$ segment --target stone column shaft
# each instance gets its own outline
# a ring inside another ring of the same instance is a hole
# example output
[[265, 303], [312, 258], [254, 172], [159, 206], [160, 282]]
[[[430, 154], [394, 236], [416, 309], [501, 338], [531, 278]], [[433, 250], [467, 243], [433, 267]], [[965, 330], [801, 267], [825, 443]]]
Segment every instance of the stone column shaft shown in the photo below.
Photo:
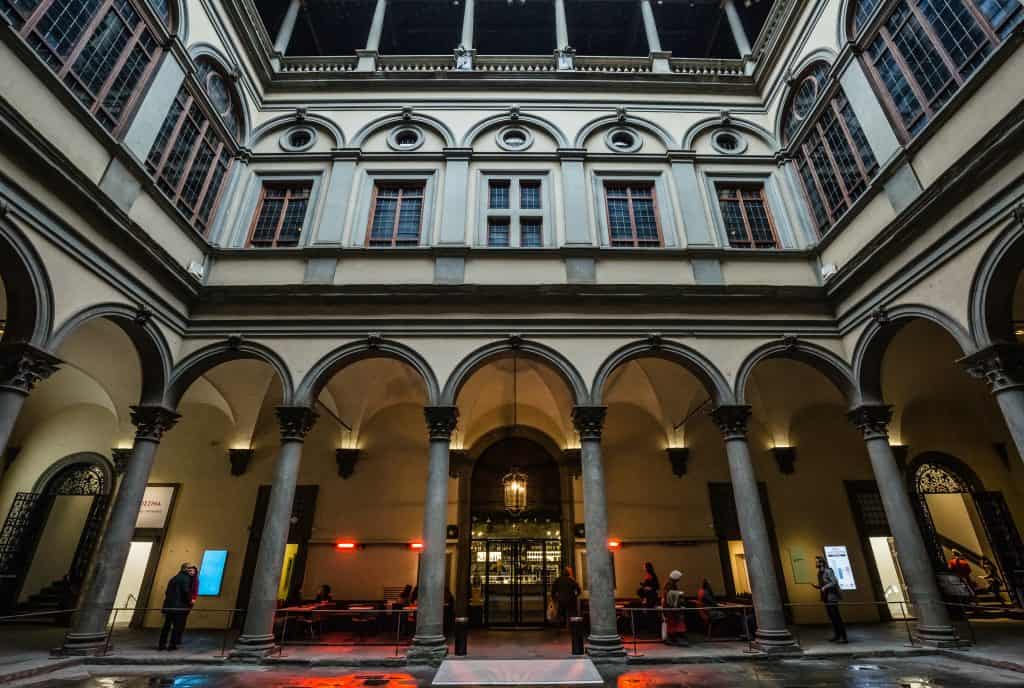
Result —
[[661, 52], [662, 50], [656, 22], [650, 0], [640, 0], [640, 5], [645, 32], [649, 52]]
[[735, 4], [734, 0], [723, 0], [722, 6], [724, 11], [736, 46], [741, 58], [752, 55], [752, 49], [744, 27]]
[[407, 658], [414, 663], [437, 663], [446, 655], [447, 646], [443, 625], [447, 512], [447, 493], [449, 474], [449, 448], [451, 435], [457, 425], [458, 409], [448, 406], [425, 407], [425, 413], [429, 434], [429, 457], [424, 515], [423, 549], [421, 554], [416, 623], [416, 631]]
[[376, 0], [375, 8], [370, 27], [367, 40], [366, 50], [378, 51], [379, 47], [387, 5], [387, 0]]
[[560, 50], [569, 47], [569, 43], [565, 4], [564, 0], [554, 0], [556, 40], [556, 49]]
[[1003, 416], [1020, 457], [1024, 460], [1024, 348], [1017, 344], [997, 343], [966, 357], [960, 361], [969, 374], [987, 382]]
[[457, 516], [458, 538], [455, 591], [455, 617], [467, 617], [469, 610], [470, 587], [472, 526], [471, 517], [471, 494], [472, 464], [465, 452], [452, 452], [450, 454], [450, 475], [458, 479], [458, 493]]
[[575, 518], [574, 477], [580, 474], [580, 465], [581, 459], [580, 452], [570, 450], [563, 453], [562, 459], [559, 463], [560, 493], [561, 503], [560, 526], [561, 563], [563, 568], [567, 566], [573, 567], [577, 580], [579, 572], [575, 570], [574, 552], [575, 548]]
[[608, 530], [606, 497], [600, 441], [606, 409], [602, 406], [576, 406], [572, 413], [573, 422], [580, 437], [585, 521], [590, 623], [590, 635], [587, 642], [588, 652], [595, 660], [604, 659], [617, 660], [626, 656], [617, 630], [614, 591], [614, 576], [612, 558], [607, 546]]
[[50, 376], [57, 371], [60, 361], [46, 352], [31, 345], [23, 343], [0, 345], [0, 457], [4, 454], [11, 434], [25, 400], [37, 384]]
[[475, 0], [464, 0], [464, 10], [461, 37], [461, 46], [468, 50], [472, 50], [473, 48], [475, 21]]
[[887, 427], [892, 417], [891, 407], [883, 405], [863, 405], [848, 413], [849, 419], [862, 431], [890, 529], [894, 538], [900, 566], [913, 603], [917, 610], [916, 633], [922, 641], [945, 645], [955, 640], [955, 635], [937, 585], [931, 561], [902, 476], [888, 441]]
[[180, 416], [169, 409], [153, 406], [132, 407], [132, 421], [137, 430], [132, 452], [115, 497], [102, 539], [93, 557], [93, 562], [72, 628], [65, 638], [64, 650], [70, 654], [82, 654], [91, 652], [105, 644], [107, 622], [116, 601], [116, 595], [124, 570], [144, 494], [162, 435], [176, 423]]
[[286, 54], [287, 49], [291, 41], [294, 30], [301, 5], [302, 0], [290, 0], [284, 17], [274, 40], [274, 50], [282, 55]]
[[797, 646], [787, 627], [773, 555], [771, 541], [765, 520], [757, 482], [746, 437], [746, 428], [750, 413], [750, 406], [718, 406], [711, 415], [723, 434], [739, 523], [757, 623], [756, 643], [761, 650], [768, 652], [795, 651]]
[[283, 561], [291, 525], [291, 519], [304, 439], [318, 416], [310, 407], [294, 407], [278, 407], [277, 412], [281, 434], [281, 443], [260, 541], [249, 601], [244, 622], [242, 635], [237, 640], [235, 653], [241, 655], [263, 655], [274, 648], [273, 628]]

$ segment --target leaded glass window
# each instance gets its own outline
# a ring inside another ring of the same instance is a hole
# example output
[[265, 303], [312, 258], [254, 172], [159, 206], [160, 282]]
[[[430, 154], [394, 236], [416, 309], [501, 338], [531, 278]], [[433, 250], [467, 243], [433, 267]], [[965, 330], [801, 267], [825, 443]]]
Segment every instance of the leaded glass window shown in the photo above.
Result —
[[654, 186], [648, 182], [640, 184], [616, 185], [606, 185], [606, 198], [608, 214], [610, 242], [612, 246], [661, 246], [661, 233], [658, 225]]
[[307, 213], [312, 186], [310, 182], [296, 182], [294, 183], [268, 183], [264, 185], [250, 232], [249, 245], [259, 247], [292, 247], [298, 245]]
[[488, 196], [486, 206], [483, 210], [483, 220], [487, 235], [482, 239], [488, 247], [498, 248], [511, 247], [534, 248], [543, 247], [544, 201], [542, 180], [535, 177], [512, 176], [504, 178], [492, 178], [487, 181]]
[[418, 245], [420, 241], [424, 195], [424, 187], [422, 183], [411, 183], [407, 184], [379, 184], [375, 187], [373, 208], [368, 241], [369, 246], [403, 246]]
[[719, 185], [718, 190], [719, 204], [730, 246], [737, 248], [778, 248], [778, 242], [762, 185]]

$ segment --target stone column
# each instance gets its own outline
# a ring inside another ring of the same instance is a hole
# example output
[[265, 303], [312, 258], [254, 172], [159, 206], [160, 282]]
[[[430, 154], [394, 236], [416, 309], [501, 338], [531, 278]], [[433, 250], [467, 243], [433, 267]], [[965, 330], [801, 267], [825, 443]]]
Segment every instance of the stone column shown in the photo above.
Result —
[[48, 353], [29, 344], [20, 342], [0, 346], [0, 455], [4, 455], [12, 431], [27, 396], [40, 381], [44, 380], [57, 371], [60, 361]]
[[99, 546], [93, 556], [93, 562], [72, 628], [65, 636], [63, 650], [69, 654], [88, 654], [104, 646], [108, 620], [116, 600], [116, 595], [127, 559], [144, 493], [162, 435], [176, 423], [179, 417], [174, 411], [158, 406], [132, 406], [131, 420], [136, 427], [134, 445], [118, 490]]
[[475, 19], [475, 0], [464, 0], [464, 11], [461, 36], [461, 46], [467, 50], [473, 50]]
[[457, 514], [458, 540], [456, 563], [455, 617], [468, 617], [470, 592], [472, 524], [471, 517], [471, 486], [473, 462], [465, 451], [450, 451], [449, 476], [459, 479]]
[[640, 6], [649, 52], [653, 53], [662, 51], [656, 22], [650, 0], [640, 0]]
[[736, 46], [741, 58], [749, 57], [752, 53], [752, 49], [744, 27], [735, 4], [734, 0], [723, 0], [722, 6], [725, 13]]
[[284, 17], [274, 40], [274, 51], [282, 55], [285, 54], [291, 41], [298, 15], [302, 4], [302, 0], [290, 0]]
[[378, 51], [387, 5], [387, 0], [376, 0], [375, 8], [370, 27], [367, 40], [366, 50]]
[[310, 408], [303, 406], [283, 406], [276, 409], [281, 435], [281, 443], [265, 517], [242, 635], [237, 639], [234, 654], [240, 656], [263, 656], [274, 648], [273, 626], [277, 607], [277, 595], [280, 584], [281, 572], [290, 529], [294, 498], [305, 435], [312, 429], [318, 415]]
[[575, 570], [574, 552], [575, 548], [575, 515], [574, 478], [581, 477], [581, 450], [564, 450], [559, 465], [561, 510], [560, 515], [561, 567], [572, 566], [578, 580], [579, 572]]
[[1020, 457], [1024, 458], [1024, 348], [1017, 344], [1005, 343], [997, 343], [966, 357], [960, 361], [970, 375], [987, 381], [1004, 418]]
[[918, 620], [914, 631], [921, 641], [931, 644], [944, 645], [955, 643], [955, 635], [936, 583], [931, 561], [901, 473], [888, 440], [887, 426], [892, 416], [891, 407], [886, 405], [861, 405], [848, 413], [851, 422], [862, 431], [889, 526], [895, 541], [898, 559]]
[[561, 50], [569, 47], [569, 43], [565, 5], [564, 0], [554, 0], [556, 40], [556, 49]]
[[746, 434], [751, 407], [739, 405], [718, 406], [712, 413], [713, 419], [722, 432], [729, 464], [730, 473], [757, 623], [755, 645], [764, 652], [795, 652], [799, 649], [787, 627], [769, 534], [764, 517], [759, 490], [749, 451]]
[[596, 660], [624, 660], [625, 652], [616, 625], [613, 566], [610, 553], [607, 547], [608, 533], [607, 509], [600, 441], [606, 410], [604, 406], [575, 406], [571, 418], [580, 437], [583, 487], [590, 621], [590, 635], [587, 640], [589, 655]]
[[444, 634], [443, 621], [447, 511], [447, 493], [449, 474], [449, 447], [451, 435], [457, 425], [458, 409], [452, 406], [424, 407], [429, 436], [429, 458], [424, 516], [423, 550], [421, 555], [416, 624], [416, 632], [407, 655], [409, 662], [435, 664], [447, 654], [447, 642]]

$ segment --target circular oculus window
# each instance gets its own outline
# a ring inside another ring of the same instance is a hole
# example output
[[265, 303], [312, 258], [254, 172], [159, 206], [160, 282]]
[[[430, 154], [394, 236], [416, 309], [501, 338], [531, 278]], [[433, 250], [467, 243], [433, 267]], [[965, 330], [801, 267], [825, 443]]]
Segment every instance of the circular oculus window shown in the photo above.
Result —
[[606, 145], [611, 151], [622, 153], [634, 152], [640, 149], [642, 142], [642, 138], [635, 132], [629, 129], [618, 128], [610, 130], [605, 138]]
[[736, 132], [731, 130], [718, 130], [712, 134], [711, 141], [712, 146], [717, 152], [728, 155], [735, 155], [742, 154], [747, 149], [747, 143], [746, 139]]
[[279, 141], [279, 145], [283, 150], [291, 152], [298, 152], [309, 150], [315, 143], [317, 139], [316, 131], [312, 127], [304, 126], [297, 126], [289, 129], [283, 134]]
[[510, 151], [517, 151], [524, 150], [532, 146], [534, 140], [532, 135], [527, 129], [516, 126], [511, 126], [501, 129], [498, 133], [496, 139], [498, 144], [502, 149]]
[[424, 136], [421, 130], [415, 127], [405, 126], [394, 129], [389, 135], [388, 142], [393, 149], [401, 151], [411, 151], [420, 147], [424, 142]]

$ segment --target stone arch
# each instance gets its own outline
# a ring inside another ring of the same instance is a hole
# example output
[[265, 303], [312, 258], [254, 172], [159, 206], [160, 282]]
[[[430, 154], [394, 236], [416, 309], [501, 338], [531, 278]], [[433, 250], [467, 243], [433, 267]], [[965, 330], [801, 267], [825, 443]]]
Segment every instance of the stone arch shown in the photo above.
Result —
[[608, 114], [592, 120], [581, 129], [574, 140], [573, 147], [578, 148], [583, 148], [588, 138], [597, 130], [603, 127], [616, 125], [631, 126], [653, 135], [668, 149], [674, 148], [675, 144], [674, 137], [665, 129], [659, 125], [646, 119], [626, 114]]
[[398, 342], [369, 336], [367, 339], [346, 344], [330, 352], [319, 360], [309, 371], [300, 383], [295, 396], [295, 403], [299, 405], [310, 405], [316, 402], [322, 389], [335, 374], [347, 366], [359, 360], [374, 358], [390, 358], [406, 364], [413, 368], [423, 380], [427, 393], [428, 405], [436, 405], [440, 397], [439, 386], [436, 376], [429, 364], [420, 354], [411, 348]]
[[753, 371], [760, 362], [769, 359], [786, 359], [803, 363], [819, 371], [832, 382], [852, 407], [857, 401], [857, 388], [852, 370], [841, 357], [820, 345], [794, 338], [783, 338], [762, 345], [749, 354], [742, 362], [737, 373], [734, 391], [736, 403], [745, 404], [746, 388]]
[[516, 437], [530, 440], [542, 447], [557, 460], [563, 449], [551, 435], [541, 429], [528, 425], [519, 425], [514, 428], [504, 427], [498, 427], [480, 435], [466, 451], [467, 455], [475, 461], [485, 451], [491, 446], [501, 440], [510, 437]]
[[32, 492], [44, 494], [50, 487], [50, 483], [64, 471], [76, 465], [87, 465], [96, 467], [102, 474], [101, 490], [96, 494], [112, 494], [115, 481], [114, 467], [108, 458], [95, 452], [77, 452], [59, 459], [46, 468], [35, 482]]
[[378, 131], [393, 125], [404, 123], [415, 123], [430, 129], [443, 138], [446, 147], [452, 147], [456, 146], [456, 140], [450, 128], [440, 120], [431, 116], [410, 112], [401, 112], [380, 117], [363, 126], [353, 137], [350, 145], [360, 149], [367, 139]]
[[861, 335], [854, 349], [853, 368], [856, 390], [861, 400], [866, 403], [881, 403], [883, 399], [881, 380], [881, 369], [883, 357], [891, 341], [902, 328], [914, 320], [921, 319], [934, 323], [947, 332], [957, 343], [964, 355], [972, 353], [974, 349], [973, 339], [954, 318], [934, 307], [917, 304], [904, 304], [891, 309], [878, 310], [875, 317]]
[[192, 353], [184, 359], [171, 371], [163, 400], [163, 405], [174, 410], [191, 384], [199, 377], [219, 364], [235, 360], [257, 360], [265, 362], [275, 371], [282, 387], [282, 405], [292, 405], [294, 397], [294, 387], [291, 374], [284, 360], [275, 352], [264, 345], [233, 337], [227, 340], [211, 344]]
[[960, 459], [941, 451], [926, 451], [916, 456], [907, 466], [905, 472], [905, 478], [910, 491], [916, 494], [921, 494], [917, 479], [918, 473], [925, 465], [936, 465], [951, 474], [965, 486], [967, 492], [973, 494], [984, 492], [984, 485], [977, 473], [966, 463]]
[[[181, 38], [182, 43], [187, 45], [188, 34], [190, 26], [188, 8], [188, 3], [183, 0], [164, 0], [168, 13], [164, 25], [169, 35], [175, 35]], [[153, 0], [149, 0], [149, 5], [153, 10], [154, 14], [159, 18], [163, 18], [163, 16], [157, 7], [158, 3]]]
[[239, 113], [239, 131], [236, 137], [236, 142], [248, 141], [250, 137], [249, 133], [252, 129], [252, 120], [246, 100], [238, 84], [240, 70], [220, 49], [209, 43], [202, 42], [191, 45], [188, 50], [194, 62], [202, 58], [208, 60], [226, 77], [231, 87], [232, 96]]
[[52, 287], [43, 263], [33, 246], [18, 228], [0, 213], [0, 271], [6, 294], [6, 322], [3, 338], [4, 342], [20, 341], [43, 347], [53, 325], [54, 299]]
[[480, 135], [491, 128], [500, 126], [504, 124], [520, 124], [533, 126], [545, 132], [554, 139], [559, 147], [569, 147], [569, 139], [560, 128], [549, 120], [532, 114], [525, 113], [511, 114], [507, 112], [502, 112], [486, 118], [474, 124], [464, 136], [460, 145], [465, 148], [471, 148]]
[[[794, 69], [790, 74], [782, 94], [781, 104], [776, 113], [774, 126], [777, 140], [782, 147], [791, 144], [785, 130], [787, 122], [787, 116], [790, 111], [797, 89], [804, 80], [814, 69], [823, 65], [827, 66], [826, 77], [830, 72], [835, 60], [835, 53], [827, 49], [820, 49], [814, 51], [802, 59], [798, 69]], [[822, 98], [822, 94], [827, 90], [827, 86], [819, 88], [814, 102], [816, 103]], [[827, 78], [826, 84], [830, 82]]]
[[976, 272], [969, 293], [969, 314], [971, 335], [980, 349], [999, 341], [1014, 341], [1015, 337], [1012, 331], [1013, 309], [1013, 296], [1018, 278], [1024, 268], [1024, 203], [1013, 209], [1013, 219], [1009, 227], [1003, 230], [985, 253]]
[[134, 307], [122, 304], [106, 303], [88, 307], [73, 315], [60, 326], [47, 343], [47, 350], [55, 355], [63, 342], [83, 325], [93, 319], [102, 318], [110, 321], [119, 327], [131, 341], [139, 357], [142, 376], [142, 387], [140, 398], [141, 404], [158, 404], [162, 401], [172, 365], [172, 358], [169, 347], [161, 331], [152, 320], [152, 314], [142, 306]]
[[770, 132], [762, 127], [747, 120], [732, 117], [724, 118], [720, 116], [704, 118], [691, 126], [683, 137], [681, 143], [683, 150], [692, 150], [694, 144], [700, 136], [710, 130], [721, 127], [739, 130], [752, 135], [760, 139], [773, 150], [780, 147], [777, 138]]
[[445, 405], [454, 405], [462, 388], [474, 372], [492, 360], [508, 353], [515, 352], [546, 363], [559, 373], [570, 389], [576, 405], [585, 405], [589, 398], [586, 384], [582, 376], [571, 362], [559, 352], [549, 346], [533, 341], [516, 338], [510, 338], [480, 347], [462, 359], [450, 375], [441, 395], [441, 403]]
[[702, 354], [680, 343], [653, 337], [645, 340], [630, 343], [620, 348], [607, 357], [599, 368], [592, 385], [591, 397], [594, 404], [602, 404], [604, 395], [604, 388], [611, 373], [624, 363], [638, 358], [651, 357], [660, 358], [677, 363], [694, 375], [705, 387], [715, 405], [725, 405], [733, 403], [733, 395], [725, 377], [717, 367]]
[[316, 114], [306, 113], [300, 116], [294, 113], [277, 116], [267, 121], [254, 128], [249, 134], [248, 138], [244, 144], [247, 147], [253, 147], [264, 137], [277, 129], [283, 129], [290, 126], [301, 124], [312, 124], [318, 126], [328, 132], [333, 139], [332, 148], [345, 147], [345, 139], [341, 128], [333, 121], [326, 117]]

